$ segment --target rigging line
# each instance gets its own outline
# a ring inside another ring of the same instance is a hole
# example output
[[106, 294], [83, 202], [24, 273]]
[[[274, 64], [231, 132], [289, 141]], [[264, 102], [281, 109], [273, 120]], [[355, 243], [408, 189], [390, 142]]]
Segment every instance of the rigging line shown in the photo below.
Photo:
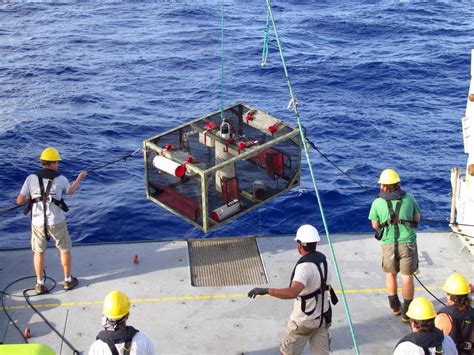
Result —
[[352, 322], [350, 313], [340, 272], [332, 242], [326, 221], [323, 208], [316, 181], [308, 151], [308, 144], [303, 135], [303, 131], [299, 116], [299, 114], [288, 73], [283, 53], [283, 50], [281, 45], [272, 11], [270, 0], [266, 0], [267, 10], [271, 21], [279, 51], [282, 64], [284, 70], [291, 99], [294, 104], [292, 105], [298, 125], [308, 165], [316, 195], [321, 215], [332, 257], [336, 273], [340, 286], [345, 310], [347, 317], [352, 338], [356, 354], [360, 354], [354, 329]]
[[221, 54], [221, 106], [221, 114], [220, 112], [221, 119], [224, 119], [224, 0], [221, 0]]
[[451, 232], [457, 235], [463, 236], [469, 238], [474, 238], [474, 236], [473, 236], [459, 232], [453, 231]]
[[267, 64], [268, 56], [268, 37], [270, 21], [270, 17], [268, 12], [267, 10], [266, 22], [264, 31], [263, 46], [262, 51], [262, 55], [261, 66], [265, 66]]
[[134, 151], [126, 155], [114, 160], [91, 168], [86, 170], [88, 174], [89, 173], [101, 169], [105, 167], [121, 161], [125, 161], [129, 158], [134, 156], [138, 152], [143, 150], [143, 148], [139, 148]]
[[1, 210], [0, 211], [0, 216], [4, 215], [23, 206], [24, 205], [17, 205], [15, 206]]
[[302, 124], [301, 128], [302, 127], [304, 131], [304, 135], [305, 139], [310, 146], [314, 149], [325, 159], [335, 168], [342, 174], [358, 185], [362, 188], [367, 191], [370, 191], [374, 189], [366, 186], [365, 186], [357, 180], [355, 179], [336, 165], [336, 164], [327, 157], [327, 155], [320, 151], [320, 150], [307, 136], [306, 132], [306, 128]]
[[420, 280], [417, 276], [416, 273], [413, 273], [413, 275], [415, 278], [419, 283], [425, 290], [426, 291], [435, 299], [443, 305], [446, 306], [448, 306], [443, 302], [437, 297], [429, 290], [428, 289]]

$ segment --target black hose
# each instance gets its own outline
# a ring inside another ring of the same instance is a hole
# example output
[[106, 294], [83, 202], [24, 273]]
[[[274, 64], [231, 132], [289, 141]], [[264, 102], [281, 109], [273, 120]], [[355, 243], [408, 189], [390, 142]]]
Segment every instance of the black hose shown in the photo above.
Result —
[[29, 298], [30, 297], [27, 292], [32, 290], [34, 289], [27, 289], [23, 291], [23, 295], [24, 295], [26, 301], [29, 305], [44, 321], [64, 342], [68, 345], [71, 350], [73, 350], [73, 354], [79, 354], [79, 352], [62, 334], [58, 332], [52, 324], [47, 320], [45, 316], [41, 315], [43, 314], [37, 310], [30, 301]]
[[432, 292], [428, 290], [425, 286], [420, 280], [414, 272], [413, 275], [415, 278], [426, 291], [435, 299], [442, 304], [442, 305], [447, 306], [445, 303], [435, 296]]
[[[4, 303], [5, 296], [15, 297], [19, 297], [10, 294], [6, 292], [12, 285], [18, 282], [26, 279], [33, 278], [36, 280], [36, 276], [27, 276], [15, 280], [9, 283], [0, 293], [2, 294], [1, 301], [3, 309], [8, 318], [10, 323], [12, 323], [21, 335], [25, 343], [28, 343], [28, 341], [24, 334], [15, 322], [7, 310]], [[23, 296], [28, 304], [44, 321], [73, 351], [73, 354], [78, 355], [79, 351], [61, 334], [57, 331], [54, 327], [33, 305], [30, 301], [30, 297], [35, 297], [28, 295], [28, 291], [35, 290], [31, 288], [23, 290]], [[53, 290], [57, 285], [56, 281], [52, 278], [46, 275], [45, 271], [43, 271], [45, 280], [49, 280], [54, 284], [49, 290], [49, 292]]]

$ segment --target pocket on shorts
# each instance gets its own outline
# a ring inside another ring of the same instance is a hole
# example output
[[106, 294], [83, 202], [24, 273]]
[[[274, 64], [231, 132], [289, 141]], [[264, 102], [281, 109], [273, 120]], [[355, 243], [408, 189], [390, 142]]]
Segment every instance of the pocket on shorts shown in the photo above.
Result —
[[406, 249], [408, 256], [412, 256], [416, 254], [417, 254], [417, 247], [416, 243], [407, 243], [406, 245]]

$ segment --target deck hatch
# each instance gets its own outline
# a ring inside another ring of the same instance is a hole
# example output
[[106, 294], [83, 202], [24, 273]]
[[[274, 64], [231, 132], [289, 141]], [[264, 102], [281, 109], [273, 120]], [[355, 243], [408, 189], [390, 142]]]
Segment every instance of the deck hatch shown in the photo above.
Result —
[[190, 259], [191, 285], [198, 287], [212, 287], [263, 284], [268, 283], [265, 271], [255, 237], [247, 237], [245, 238], [227, 238], [199, 240], [188, 240], [188, 247]]

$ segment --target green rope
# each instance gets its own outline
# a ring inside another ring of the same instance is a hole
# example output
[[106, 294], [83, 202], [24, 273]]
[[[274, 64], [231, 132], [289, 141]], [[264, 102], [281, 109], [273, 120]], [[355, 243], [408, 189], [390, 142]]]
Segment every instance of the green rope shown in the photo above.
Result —
[[270, 21], [270, 15], [267, 10], [267, 12], [266, 23], [264, 32], [263, 47], [262, 52], [262, 56], [261, 65], [264, 66], [266, 65], [268, 57], [268, 37]]
[[221, 113], [220, 115], [222, 120], [224, 117], [224, 0], [222, 0], [221, 3]]
[[352, 321], [346, 298], [343, 284], [333, 245], [328, 229], [320, 196], [318, 190], [314, 173], [313, 171], [309, 154], [309, 147], [303, 134], [303, 131], [296, 102], [291, 85], [283, 53], [283, 50], [279, 38], [271, 7], [270, 0], [266, 0], [267, 8], [272, 24], [279, 51], [283, 67], [287, 81], [287, 83], [291, 99], [293, 103], [293, 107], [300, 132], [300, 136], [302, 141], [308, 165], [315, 190], [318, 204], [330, 248], [331, 254], [339, 283], [341, 287], [342, 296], [346, 314], [347, 316], [356, 354], [360, 354]]

